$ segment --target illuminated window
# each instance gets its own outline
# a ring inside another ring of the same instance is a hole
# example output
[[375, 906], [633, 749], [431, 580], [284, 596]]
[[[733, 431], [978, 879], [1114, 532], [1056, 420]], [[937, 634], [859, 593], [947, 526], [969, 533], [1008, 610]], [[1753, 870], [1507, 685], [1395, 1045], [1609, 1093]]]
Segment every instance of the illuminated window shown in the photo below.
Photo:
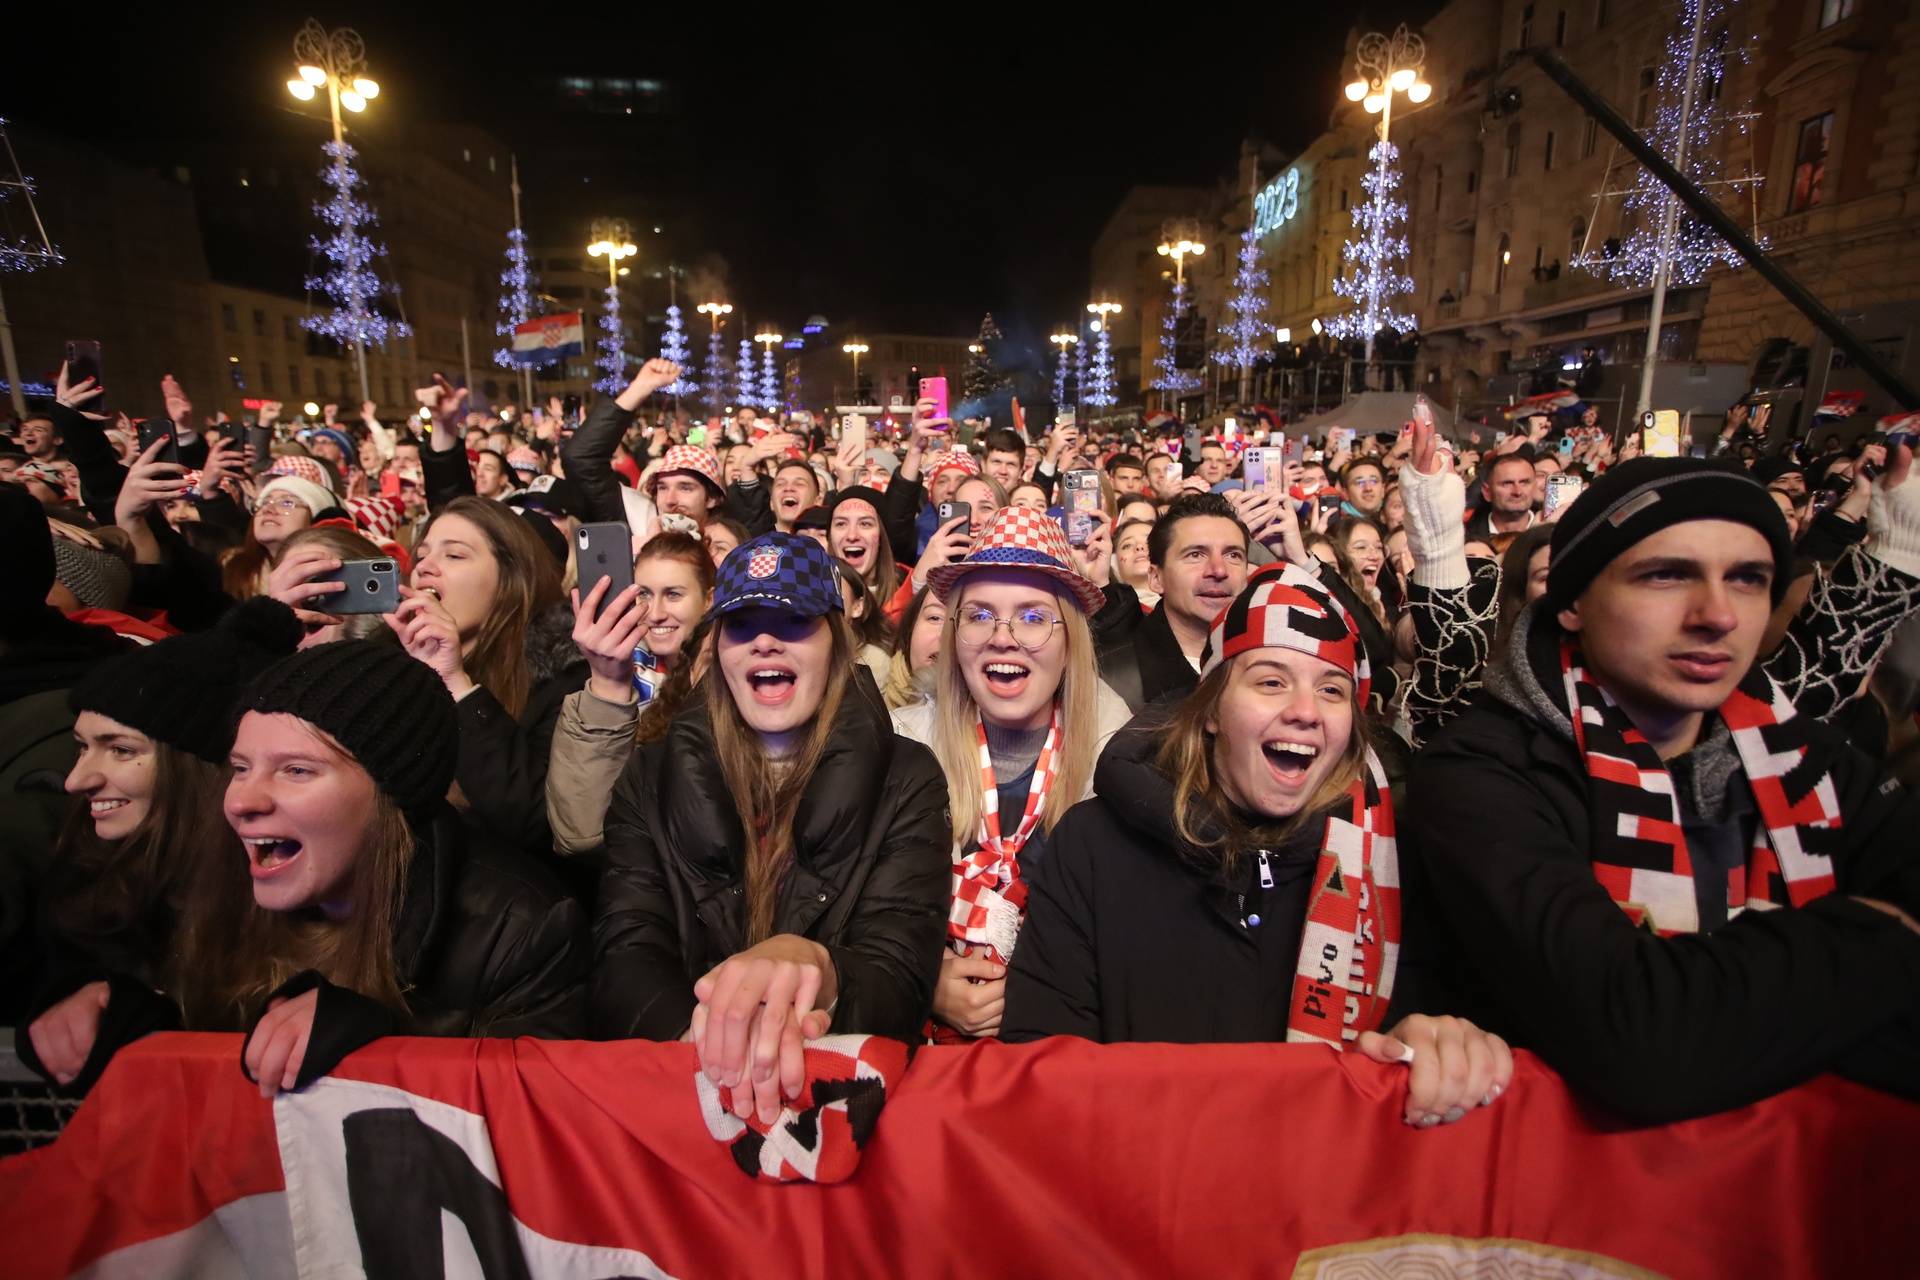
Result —
[[1819, 28], [1824, 30], [1852, 16], [1855, 8], [1854, 0], [1821, 0]]
[[1831, 143], [1834, 115], [1831, 111], [1802, 121], [1798, 134], [1788, 208], [1789, 213], [1810, 209], [1823, 203], [1825, 170]]

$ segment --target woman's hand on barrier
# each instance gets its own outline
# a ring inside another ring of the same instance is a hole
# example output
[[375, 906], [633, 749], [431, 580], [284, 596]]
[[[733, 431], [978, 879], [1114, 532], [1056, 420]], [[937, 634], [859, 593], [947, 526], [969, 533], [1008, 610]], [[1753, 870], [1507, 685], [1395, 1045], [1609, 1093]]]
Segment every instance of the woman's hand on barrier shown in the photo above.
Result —
[[91, 1053], [98, 1031], [100, 1017], [108, 1002], [110, 986], [104, 980], [89, 983], [54, 1005], [32, 1022], [29, 1028], [29, 1038], [42, 1066], [61, 1085], [69, 1084], [79, 1075]]
[[694, 1014], [692, 1036], [709, 1079], [734, 1091], [734, 1110], [742, 1119], [755, 1110], [764, 1124], [777, 1118], [783, 1098], [798, 1097], [805, 1084], [804, 1040], [824, 1035], [831, 1019], [817, 1004], [831, 1005], [838, 986], [830, 957], [824, 946], [795, 935], [783, 933], [725, 960], [696, 982], [694, 991], [700, 1003]]
[[1407, 1110], [1404, 1119], [1410, 1126], [1427, 1127], [1459, 1121], [1473, 1108], [1492, 1104], [1510, 1083], [1514, 1065], [1506, 1042], [1462, 1018], [1410, 1015], [1385, 1034], [1368, 1031], [1358, 1037], [1359, 1052], [1377, 1062], [1409, 1065]]
[[1007, 967], [980, 955], [962, 955], [949, 950], [943, 952], [940, 973], [935, 986], [932, 1010], [935, 1019], [967, 1035], [977, 1037], [997, 1037], [1004, 1013]]
[[262, 1017], [252, 1034], [245, 1056], [245, 1066], [258, 1083], [262, 1097], [271, 1099], [280, 1091], [292, 1089], [297, 1081], [308, 1046], [317, 1009], [319, 990], [309, 990], [296, 997], [276, 1002]]

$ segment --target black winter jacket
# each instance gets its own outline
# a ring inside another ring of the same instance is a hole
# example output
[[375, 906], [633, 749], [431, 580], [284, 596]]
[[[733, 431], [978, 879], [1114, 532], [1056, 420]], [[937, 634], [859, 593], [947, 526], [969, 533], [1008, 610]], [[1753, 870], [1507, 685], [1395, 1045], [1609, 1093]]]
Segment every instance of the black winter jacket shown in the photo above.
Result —
[[1284, 1040], [1309, 890], [1324, 834], [1325, 814], [1306, 822], [1284, 845], [1267, 849], [1270, 887], [1262, 889], [1258, 855], [1246, 857], [1230, 882], [1206, 868], [1206, 860], [1182, 841], [1172, 827], [1174, 784], [1153, 763], [1162, 708], [1156, 707], [1113, 738], [1096, 769], [1096, 795], [1072, 808], [1054, 831], [1049, 856], [1031, 871], [1027, 913], [1010, 966], [1001, 1038], [1012, 1043], [1065, 1033], [1101, 1042], [1276, 1042]]
[[466, 819], [479, 835], [542, 858], [552, 854], [552, 838], [546, 812], [545, 785], [554, 730], [565, 698], [583, 685], [588, 666], [571, 638], [573, 621], [569, 605], [559, 603], [533, 619], [526, 636], [526, 661], [531, 681], [523, 713], [516, 721], [489, 689], [477, 688], [455, 706], [459, 734], [456, 779], [467, 803]]
[[[951, 835], [945, 779], [931, 751], [894, 733], [876, 699], [847, 696], [795, 821], [796, 853], [779, 895], [773, 931], [804, 936], [828, 948], [839, 983], [832, 1030], [913, 1039], [923, 1030], [939, 968], [951, 887]], [[724, 786], [704, 705], [696, 705], [676, 719], [665, 738], [637, 751], [613, 791], [605, 828], [610, 865], [602, 879], [595, 931], [594, 1032], [604, 1038], [675, 1039], [688, 1027], [696, 1004], [693, 983], [717, 964], [747, 948], [743, 878], [744, 836], [736, 806]]]
[[[1744, 1105], [1833, 1069], [1913, 1094], [1920, 1085], [1920, 938], [1893, 917], [1845, 895], [1885, 898], [1913, 913], [1920, 908], [1920, 866], [1913, 832], [1920, 829], [1920, 795], [1880, 778], [1875, 767], [1827, 727], [1810, 723], [1814, 765], [1830, 770], [1844, 817], [1845, 844], [1834, 855], [1839, 891], [1796, 910], [1748, 910], [1712, 933], [1663, 938], [1636, 927], [1597, 881], [1591, 868], [1588, 778], [1569, 733], [1489, 693], [1427, 744], [1415, 761], [1401, 833], [1405, 934], [1398, 1001], [1417, 1011], [1456, 1013], [1538, 1054], [1571, 1082], [1628, 1118], [1661, 1123]], [[1516, 634], [1509, 664], [1527, 662], [1534, 689], [1549, 690], [1564, 714], [1554, 625], [1537, 609], [1522, 620], [1546, 619]]]

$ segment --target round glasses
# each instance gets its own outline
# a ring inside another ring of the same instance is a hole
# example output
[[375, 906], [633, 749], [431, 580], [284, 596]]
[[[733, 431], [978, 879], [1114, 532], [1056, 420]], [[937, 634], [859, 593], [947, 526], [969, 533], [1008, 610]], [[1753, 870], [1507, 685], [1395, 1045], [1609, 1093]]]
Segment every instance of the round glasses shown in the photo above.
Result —
[[1062, 625], [1061, 620], [1048, 610], [1037, 608], [1019, 610], [1010, 618], [1000, 618], [987, 609], [977, 607], [960, 610], [956, 626], [956, 636], [960, 642], [971, 647], [980, 647], [988, 644], [1001, 626], [1005, 625], [1013, 641], [1022, 648], [1031, 651], [1041, 648], [1048, 642], [1056, 628]]

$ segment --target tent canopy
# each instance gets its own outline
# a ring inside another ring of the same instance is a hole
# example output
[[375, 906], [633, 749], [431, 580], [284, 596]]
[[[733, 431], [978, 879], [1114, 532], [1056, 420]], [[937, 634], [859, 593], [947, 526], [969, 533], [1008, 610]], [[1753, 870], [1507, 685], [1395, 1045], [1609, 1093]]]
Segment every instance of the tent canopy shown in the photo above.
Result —
[[[1416, 393], [1408, 392], [1366, 391], [1348, 400], [1336, 408], [1287, 425], [1290, 430], [1297, 429], [1322, 436], [1330, 427], [1350, 427], [1363, 434], [1386, 432], [1398, 433], [1404, 424], [1411, 419]], [[1447, 408], [1429, 401], [1436, 426], [1443, 436], [1452, 438], [1456, 435], [1454, 416]]]

